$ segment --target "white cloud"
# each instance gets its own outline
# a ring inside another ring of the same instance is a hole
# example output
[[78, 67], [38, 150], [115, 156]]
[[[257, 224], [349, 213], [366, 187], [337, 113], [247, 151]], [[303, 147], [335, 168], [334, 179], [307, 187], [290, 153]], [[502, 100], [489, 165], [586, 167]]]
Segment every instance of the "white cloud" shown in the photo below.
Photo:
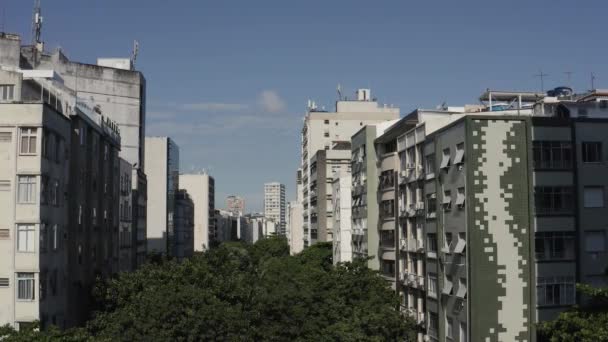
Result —
[[205, 102], [199, 103], [193, 103], [180, 105], [179, 108], [183, 110], [195, 111], [199, 110], [204, 111], [239, 111], [248, 108], [248, 105], [244, 104], [232, 103]]
[[259, 99], [258, 101], [261, 107], [265, 110], [271, 113], [276, 113], [284, 110], [286, 106], [285, 102], [281, 98], [276, 91], [270, 90], [265, 90], [259, 95]]

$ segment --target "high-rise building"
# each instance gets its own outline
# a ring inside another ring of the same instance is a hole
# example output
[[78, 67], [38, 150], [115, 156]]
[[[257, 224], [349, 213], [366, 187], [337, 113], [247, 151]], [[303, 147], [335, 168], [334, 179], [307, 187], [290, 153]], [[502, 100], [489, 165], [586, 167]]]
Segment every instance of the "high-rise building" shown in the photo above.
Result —
[[575, 283], [606, 284], [608, 277], [601, 272], [608, 266], [606, 243], [608, 216], [604, 211], [607, 180], [600, 175], [606, 172], [606, 156], [602, 148], [608, 141], [604, 132], [608, 123], [608, 92], [596, 91], [580, 96], [560, 88], [549, 94], [487, 91], [480, 99], [488, 105], [414, 111], [384, 133], [375, 142], [379, 168], [379, 189], [380, 269], [382, 274], [393, 281], [407, 311], [426, 327], [425, 334], [430, 341], [524, 340], [533, 340], [535, 322], [554, 318], [561, 310], [586, 299], [576, 296]]
[[237, 195], [231, 195], [226, 198], [226, 205], [227, 211], [233, 214], [238, 216], [243, 214], [245, 209], [245, 203], [243, 198]]
[[187, 190], [194, 204], [194, 251], [204, 251], [210, 247], [209, 242], [212, 240], [215, 233], [215, 185], [214, 178], [207, 174], [181, 174], [179, 177], [180, 188]]
[[0, 249], [4, 254], [0, 262], [0, 325], [9, 324], [17, 327], [39, 320], [43, 327], [50, 323], [62, 327], [79, 325], [91, 310], [90, 292], [97, 278], [109, 278], [119, 271], [118, 243], [119, 221], [119, 166], [120, 136], [116, 124], [101, 113], [76, 100], [75, 93], [59, 83], [57, 74], [52, 70], [30, 70], [20, 64], [24, 59], [20, 52], [20, 36], [1, 33], [0, 85], [0, 161], [0, 238]]
[[175, 251], [174, 231], [175, 197], [179, 188], [179, 148], [170, 137], [146, 137], [146, 166], [145, 170], [148, 186], [147, 193], [148, 197], [147, 208], [147, 246], [148, 252], [160, 253], [173, 255]]
[[288, 203], [288, 212], [290, 217], [289, 222], [290, 223], [287, 235], [288, 240], [290, 248], [290, 254], [295, 255], [303, 250], [303, 235], [302, 237], [303, 230], [301, 229], [302, 225], [302, 203], [297, 201], [292, 201]]
[[[302, 157], [301, 162], [303, 193], [303, 228], [304, 247], [308, 246], [316, 241], [319, 235], [322, 242], [331, 237], [331, 232], [326, 225], [315, 224], [314, 232], [312, 227], [314, 219], [312, 214], [314, 198], [311, 194], [312, 159], [316, 157], [318, 151], [330, 151], [335, 147], [339, 148], [344, 145], [335, 142], [349, 142], [352, 135], [366, 125], [392, 120], [399, 118], [399, 109], [386, 106], [380, 106], [376, 100], [371, 98], [369, 89], [359, 89], [355, 100], [340, 99], [336, 103], [335, 112], [320, 111], [314, 103], [310, 104], [304, 120], [302, 131], [301, 149]], [[293, 227], [293, 229], [300, 229], [300, 227]]]
[[119, 268], [121, 272], [126, 272], [135, 270], [137, 266], [136, 262], [137, 258], [137, 236], [134, 230], [132, 202], [133, 198], [132, 193], [132, 165], [120, 157], [119, 162], [120, 183], [119, 181]]
[[286, 212], [285, 189], [285, 185], [277, 182], [273, 182], [264, 184], [264, 216], [268, 219], [273, 221], [277, 228], [277, 234], [285, 236], [286, 226]]
[[131, 216], [138, 219], [132, 221], [134, 241], [130, 243], [140, 249], [135, 253], [136, 265], [142, 265], [146, 252], [143, 238], [146, 234], [145, 208], [146, 204], [146, 177], [143, 171], [145, 164], [145, 154], [146, 80], [142, 72], [136, 70], [133, 60], [129, 58], [99, 58], [96, 64], [91, 64], [70, 60], [59, 48], [51, 53], [42, 50], [43, 44], [39, 43], [35, 49], [30, 46], [22, 46], [21, 51], [22, 63], [27, 64], [27, 68], [39, 71], [52, 70], [57, 75], [55, 85], [56, 92], [72, 91], [71, 96], [78, 102], [87, 106], [97, 113], [101, 113], [118, 125], [121, 137], [121, 144], [120, 157], [128, 162], [133, 167], [132, 178], [132, 188], [136, 190], [131, 192], [133, 206]]
[[195, 207], [194, 203], [186, 190], [180, 189], [176, 194], [175, 202], [174, 239], [174, 255], [179, 261], [193, 256], [194, 250], [194, 224], [195, 216], [194, 211]]

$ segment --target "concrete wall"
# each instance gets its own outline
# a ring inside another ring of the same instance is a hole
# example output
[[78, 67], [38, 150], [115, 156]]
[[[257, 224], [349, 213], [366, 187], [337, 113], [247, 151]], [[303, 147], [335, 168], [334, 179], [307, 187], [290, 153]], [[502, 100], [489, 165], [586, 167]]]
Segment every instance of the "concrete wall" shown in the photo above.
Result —
[[169, 204], [168, 197], [169, 178], [168, 161], [168, 148], [167, 139], [163, 137], [146, 137], [146, 158], [147, 162], [145, 168], [148, 184], [147, 195], [148, 193], [147, 212], [147, 248], [148, 252], [163, 253], [167, 253], [168, 223], [168, 208]]
[[213, 178], [205, 174], [181, 174], [179, 177], [180, 188], [187, 190], [194, 204], [194, 247], [195, 251], [203, 251], [209, 248], [210, 220], [210, 214], [212, 215], [214, 211], [213, 205], [214, 193], [213, 183]]

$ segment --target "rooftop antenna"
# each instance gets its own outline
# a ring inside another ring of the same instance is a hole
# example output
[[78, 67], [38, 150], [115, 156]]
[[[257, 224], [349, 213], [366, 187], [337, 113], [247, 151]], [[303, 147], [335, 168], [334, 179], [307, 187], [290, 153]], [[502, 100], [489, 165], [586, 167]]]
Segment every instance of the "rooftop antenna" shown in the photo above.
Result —
[[132, 64], [133, 68], [135, 67], [135, 63], [139, 52], [139, 42], [136, 40], [134, 40], [133, 43], [133, 49], [131, 59]]
[[342, 97], [341, 86], [339, 83], [337, 86], [338, 100], [341, 101], [342, 101]]
[[574, 73], [570, 71], [567, 71], [563, 73], [567, 75], [567, 83], [568, 87], [571, 87], [571, 75]]
[[591, 90], [594, 90], [595, 89], [595, 85], [594, 85], [596, 77], [594, 73], [592, 71], [590, 75], [591, 85]]
[[548, 74], [544, 74], [542, 70], [543, 69], [539, 69], [539, 74], [534, 75], [534, 77], [538, 77], [540, 78], [541, 86], [541, 92], [544, 92], [544, 77], [549, 76]]
[[43, 18], [41, 14], [41, 0], [35, 0], [33, 13], [32, 24], [32, 55], [34, 60], [34, 64], [36, 64], [37, 54], [38, 52], [42, 52], [43, 46], [41, 40], [41, 32], [42, 28]]

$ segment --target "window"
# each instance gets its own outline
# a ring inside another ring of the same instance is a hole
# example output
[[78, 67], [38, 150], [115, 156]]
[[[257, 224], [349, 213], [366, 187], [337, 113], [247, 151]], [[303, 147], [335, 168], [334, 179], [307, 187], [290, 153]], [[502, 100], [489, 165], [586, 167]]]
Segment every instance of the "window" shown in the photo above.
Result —
[[36, 154], [37, 136], [37, 128], [21, 128], [21, 140], [20, 153], [23, 155], [29, 155]]
[[583, 162], [588, 163], [597, 163], [602, 161], [602, 142], [582, 142], [582, 158]]
[[426, 196], [427, 208], [427, 218], [435, 218], [436, 214], [437, 206], [436, 194], [430, 194]]
[[83, 122], [80, 123], [79, 131], [80, 145], [83, 146], [85, 145], [86, 141], [86, 128]]
[[9, 101], [14, 99], [14, 85], [0, 85], [0, 99], [3, 101]]
[[39, 298], [41, 301], [45, 299], [46, 297], [46, 291], [47, 277], [46, 272], [40, 272], [39, 275]]
[[459, 143], [456, 147], [456, 154], [454, 158], [454, 164], [457, 165], [462, 164], [464, 161], [464, 143]]
[[432, 154], [425, 157], [425, 172], [427, 176], [434, 175], [435, 169], [435, 156], [436, 155]]
[[537, 277], [537, 302], [538, 306], [549, 306], [570, 305], [575, 304], [575, 286], [574, 277], [570, 276], [563, 276], [559, 277]]
[[392, 188], [394, 187], [394, 172], [390, 170], [389, 171], [385, 171], [381, 172], [380, 179], [380, 185], [381, 189]]
[[540, 261], [549, 260], [553, 260], [574, 259], [575, 255], [575, 232], [538, 232], [535, 236], [535, 251], [536, 259]]
[[533, 141], [533, 166], [537, 169], [567, 169], [572, 167], [572, 146], [570, 142], [554, 141]]
[[428, 315], [429, 317], [429, 322], [428, 331], [429, 335], [434, 336], [438, 336], [438, 317], [437, 313], [431, 312], [430, 311]]
[[466, 323], [462, 323], [461, 321], [460, 326], [460, 342], [468, 342], [467, 327]]
[[394, 217], [394, 200], [385, 200], [381, 202], [381, 216], [384, 218], [389, 218]]
[[535, 187], [535, 205], [537, 213], [550, 215], [561, 214], [571, 214], [573, 209], [573, 201], [572, 188], [566, 186], [558, 187], [560, 186], [552, 187]]
[[56, 223], [54, 226], [53, 224], [52, 235], [52, 247], [53, 251], [56, 251], [58, 249], [59, 239], [59, 235], [58, 226]]
[[437, 295], [437, 274], [435, 273], [428, 273], [428, 281], [429, 279], [428, 289], [429, 295], [436, 297]]
[[457, 204], [458, 208], [463, 208], [465, 203], [466, 196], [465, 195], [465, 189], [464, 187], [460, 187], [457, 191], [456, 206]]
[[452, 295], [453, 285], [453, 281], [451, 276], [447, 275], [445, 277], [444, 287], [443, 285], [442, 293], [446, 295]]
[[60, 199], [59, 192], [60, 192], [59, 187], [59, 181], [57, 180], [52, 180], [51, 184], [50, 193], [50, 204], [56, 206], [60, 205], [59, 204], [59, 197]]
[[464, 251], [466, 247], [466, 233], [464, 232], [459, 232], [458, 235], [458, 239], [454, 248], [453, 252], [456, 253], [464, 253]]
[[427, 251], [430, 253], [437, 253], [437, 234], [433, 233], [429, 234], [427, 234]]
[[0, 287], [9, 287], [9, 278], [0, 278]]
[[330, 133], [328, 132], [324, 132], [324, 137], [329, 137], [330, 135]]
[[23, 204], [30, 204], [35, 203], [36, 199], [36, 176], [18, 176], [18, 203]]
[[43, 175], [41, 177], [40, 196], [40, 204], [48, 204], [49, 195], [48, 194], [49, 191], [48, 186], [48, 177]]
[[584, 189], [584, 208], [600, 208], [604, 207], [604, 188], [597, 186], [585, 186]]
[[395, 231], [393, 230], [384, 230], [380, 232], [380, 243], [382, 247], [387, 248], [394, 248], [395, 246]]
[[585, 251], [594, 253], [601, 252], [606, 252], [606, 236], [604, 231], [585, 231]]
[[451, 191], [449, 190], [445, 190], [443, 195], [442, 206], [444, 210], [450, 210], [451, 208]]
[[440, 169], [448, 169], [450, 165], [450, 150], [451, 149], [447, 148], [443, 150], [442, 159], [440, 167]]
[[446, 337], [451, 338], [453, 337], [453, 319], [449, 317], [446, 316]]
[[35, 235], [35, 229], [34, 225], [30, 224], [19, 224], [17, 227], [17, 250], [20, 252], [35, 252], [35, 245], [34, 241]]
[[466, 278], [459, 278], [459, 282], [457, 291], [456, 296], [463, 299], [466, 298], [467, 288], [467, 282]]
[[394, 277], [395, 273], [395, 263], [394, 261], [386, 260], [382, 260], [381, 263], [381, 271], [384, 276], [393, 277]]
[[329, 124], [329, 120], [324, 120], [324, 124]]
[[445, 247], [449, 252], [451, 247], [453, 239], [453, 236], [451, 232], [446, 232], [444, 236], [445, 236]]
[[35, 277], [34, 273], [17, 273], [17, 280], [18, 284], [17, 293], [17, 299], [22, 300], [35, 300]]
[[39, 248], [40, 252], [45, 252], [47, 248], [48, 240], [47, 224], [45, 223], [41, 223], [40, 225], [39, 244]]

